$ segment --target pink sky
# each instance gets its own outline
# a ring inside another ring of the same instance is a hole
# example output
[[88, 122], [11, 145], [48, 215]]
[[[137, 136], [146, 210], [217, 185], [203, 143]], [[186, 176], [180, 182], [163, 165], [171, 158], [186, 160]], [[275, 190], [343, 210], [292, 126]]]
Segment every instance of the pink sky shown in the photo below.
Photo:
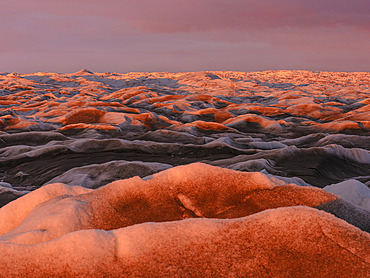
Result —
[[28, 72], [43, 71], [72, 72], [84, 68], [99, 72], [110, 71], [120, 72], [137, 71], [186, 71], [209, 70], [232, 70], [247, 71], [277, 69], [297, 69], [343, 71], [370, 71], [370, 0], [215, 0], [77, 0], [52, 1], [48, 0], [2, 0], [0, 6], [0, 72]]

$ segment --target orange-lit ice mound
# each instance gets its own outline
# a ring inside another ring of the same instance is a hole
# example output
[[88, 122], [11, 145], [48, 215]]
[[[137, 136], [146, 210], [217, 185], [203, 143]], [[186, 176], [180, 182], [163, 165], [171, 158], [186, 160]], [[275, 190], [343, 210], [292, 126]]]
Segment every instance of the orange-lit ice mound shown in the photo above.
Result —
[[369, 234], [361, 231], [329, 214], [305, 207], [296, 207], [269, 210], [248, 217], [230, 220], [195, 219], [163, 223], [147, 223], [111, 231], [95, 230], [87, 230], [75, 232], [45, 243], [34, 245], [22, 245], [0, 242], [2, 265], [2, 271], [0, 275], [4, 277], [15, 276], [37, 277], [46, 276], [137, 277], [212, 277], [233, 275], [237, 277], [350, 277], [366, 277], [369, 273], [369, 251], [370, 239]]
[[367, 250], [370, 246], [370, 236], [366, 231], [370, 230], [370, 212], [320, 189], [287, 184], [280, 180], [260, 173], [245, 173], [198, 163], [169, 169], [144, 179], [136, 178], [117, 181], [95, 190], [60, 184], [49, 184], [18, 199], [0, 209], [0, 257], [3, 277], [14, 275], [33, 277], [46, 275], [53, 276], [83, 275], [106, 276], [209, 276], [230, 274], [256, 276], [299, 276], [309, 273], [315, 276], [321, 271], [322, 277], [350, 273], [361, 276], [368, 273], [370, 260]]

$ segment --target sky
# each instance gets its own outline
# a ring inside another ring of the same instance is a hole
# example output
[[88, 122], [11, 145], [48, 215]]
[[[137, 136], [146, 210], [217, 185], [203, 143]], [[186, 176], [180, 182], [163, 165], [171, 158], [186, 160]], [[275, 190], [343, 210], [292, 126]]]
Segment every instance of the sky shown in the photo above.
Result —
[[296, 69], [328, 71], [370, 71], [370, 0], [364, 0], [106, 0], [0, 0], [0, 72], [22, 72], [26, 73], [42, 71], [65, 72], [74, 72], [84, 68], [97, 72], [167, 71], [171, 72], [188, 71], [219, 70], [254, 71], [283, 69], [287, 70]]

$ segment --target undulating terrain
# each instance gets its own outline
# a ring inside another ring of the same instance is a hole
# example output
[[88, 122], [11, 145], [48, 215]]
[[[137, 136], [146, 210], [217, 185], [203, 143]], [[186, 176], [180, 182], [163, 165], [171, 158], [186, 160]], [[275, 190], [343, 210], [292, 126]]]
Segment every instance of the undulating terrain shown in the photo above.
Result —
[[299, 71], [153, 73], [99, 73], [83, 70], [72, 74], [42, 73], [0, 73], [0, 277], [80, 276], [171, 277], [369, 277], [370, 271], [370, 73], [319, 72]]

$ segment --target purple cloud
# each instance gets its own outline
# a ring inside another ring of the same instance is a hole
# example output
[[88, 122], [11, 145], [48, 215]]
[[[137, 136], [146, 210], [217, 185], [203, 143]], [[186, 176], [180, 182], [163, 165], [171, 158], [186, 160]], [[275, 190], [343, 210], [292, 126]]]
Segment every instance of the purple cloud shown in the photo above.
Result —
[[309, 1], [289, 0], [186, 0], [137, 0], [133, 1], [111, 0], [71, 0], [57, 1], [35, 0], [4, 0], [1, 5], [0, 14], [0, 71], [16, 70], [21, 71], [47, 70], [66, 71], [89, 67], [93, 70], [126, 71], [143, 70], [167, 70], [171, 71], [211, 69], [252, 70], [274, 68], [290, 69], [369, 70], [370, 59], [367, 53], [370, 46], [370, 5], [367, 0], [313, 0]]
[[[154, 1], [144, 0], [137, 0], [127, 8], [127, 13], [123, 12], [127, 21], [128, 19], [135, 26], [151, 32], [181, 32], [204, 31], [223, 29], [250, 30], [264, 28], [292, 27], [299, 28], [331, 27], [346, 26], [354, 26], [361, 29], [369, 30], [370, 22], [370, 6], [367, 0], [356, 0], [352, 1], [342, 0], [328, 1], [314, 0], [308, 1], [286, 0], [266, 0], [262, 1], [248, 0], [235, 0], [231, 1], [217, 0], [204, 0], [200, 1], [196, 0], [180, 1], [167, 0], [161, 1], [161, 5], [157, 4], [152, 5]], [[139, 7], [150, 7], [144, 9]]]

